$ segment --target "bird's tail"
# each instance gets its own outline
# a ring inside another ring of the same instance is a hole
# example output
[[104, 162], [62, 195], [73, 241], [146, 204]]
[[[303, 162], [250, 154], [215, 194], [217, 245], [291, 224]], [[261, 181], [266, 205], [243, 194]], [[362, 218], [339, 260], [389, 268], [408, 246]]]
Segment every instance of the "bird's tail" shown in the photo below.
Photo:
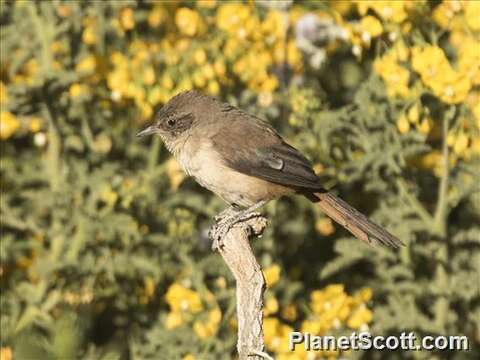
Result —
[[316, 200], [314, 200], [318, 205], [327, 215], [354, 235], [358, 239], [370, 245], [375, 245], [380, 244], [396, 248], [404, 244], [396, 237], [378, 225], [369, 220], [367, 217], [338, 197], [328, 192], [323, 193], [315, 193]]

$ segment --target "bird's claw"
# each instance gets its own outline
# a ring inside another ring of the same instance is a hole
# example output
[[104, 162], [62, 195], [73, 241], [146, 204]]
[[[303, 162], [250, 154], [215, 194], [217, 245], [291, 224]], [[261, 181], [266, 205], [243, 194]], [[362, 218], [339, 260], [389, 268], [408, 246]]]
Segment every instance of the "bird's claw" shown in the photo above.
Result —
[[234, 216], [237, 212], [233, 207], [228, 207], [228, 208], [224, 210], [215, 216], [214, 217], [215, 224], [221, 222], [225, 218]]
[[224, 225], [217, 223], [215, 223], [210, 230], [209, 235], [209, 236], [212, 240], [212, 245], [211, 247], [212, 251], [219, 251], [224, 245], [224, 238], [229, 229]]
[[214, 251], [221, 250], [224, 245], [224, 239], [230, 229], [235, 225], [240, 222], [251, 219], [251, 218], [260, 216], [261, 214], [257, 212], [252, 212], [236, 211], [230, 207], [215, 217], [215, 223], [211, 228], [209, 232], [209, 236], [212, 240], [212, 250]]

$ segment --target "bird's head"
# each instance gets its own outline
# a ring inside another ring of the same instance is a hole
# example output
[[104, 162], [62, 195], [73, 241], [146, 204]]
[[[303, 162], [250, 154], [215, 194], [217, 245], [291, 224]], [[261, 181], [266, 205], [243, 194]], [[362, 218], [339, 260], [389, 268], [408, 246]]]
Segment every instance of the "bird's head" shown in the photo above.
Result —
[[175, 150], [175, 145], [183, 142], [182, 140], [187, 138], [190, 130], [198, 123], [205, 114], [206, 107], [210, 102], [214, 103], [214, 99], [208, 97], [196, 91], [193, 90], [180, 93], [169, 100], [156, 114], [154, 119], [154, 123], [138, 133], [137, 136], [142, 137], [148, 135], [159, 135], [169, 150]]

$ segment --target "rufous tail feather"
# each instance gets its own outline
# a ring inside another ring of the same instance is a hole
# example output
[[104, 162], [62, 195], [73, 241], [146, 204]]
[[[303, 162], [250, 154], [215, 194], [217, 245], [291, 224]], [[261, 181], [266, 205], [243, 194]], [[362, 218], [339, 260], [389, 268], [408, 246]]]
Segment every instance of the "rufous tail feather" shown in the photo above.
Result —
[[350, 232], [358, 239], [370, 245], [380, 244], [396, 248], [404, 244], [396, 237], [378, 225], [371, 221], [364, 215], [341, 199], [331, 193], [328, 192], [324, 193], [314, 193], [318, 200], [316, 202], [321, 209], [331, 218]]

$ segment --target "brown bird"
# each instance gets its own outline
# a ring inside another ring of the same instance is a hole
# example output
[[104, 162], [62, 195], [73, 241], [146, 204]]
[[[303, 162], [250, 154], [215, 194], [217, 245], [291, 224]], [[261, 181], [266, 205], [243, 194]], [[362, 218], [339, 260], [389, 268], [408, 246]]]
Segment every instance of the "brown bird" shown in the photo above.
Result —
[[403, 243], [397, 238], [336, 196], [323, 188], [320, 179], [314, 172], [310, 163], [298, 150], [286, 143], [278, 133], [266, 122], [231, 105], [194, 91], [186, 91], [175, 96], [155, 115], [155, 123], [137, 134], [137, 136], [156, 134], [160, 136], [168, 149], [172, 153], [188, 175], [192, 176], [199, 184], [213, 192], [232, 206], [222, 213], [219, 220], [222, 230], [214, 240], [213, 247], [220, 248], [222, 237], [231, 226], [249, 216], [252, 212], [271, 200], [287, 194], [295, 193], [303, 195], [317, 204], [328, 216], [351, 232], [354, 236], [370, 245], [381, 244], [396, 248]]

